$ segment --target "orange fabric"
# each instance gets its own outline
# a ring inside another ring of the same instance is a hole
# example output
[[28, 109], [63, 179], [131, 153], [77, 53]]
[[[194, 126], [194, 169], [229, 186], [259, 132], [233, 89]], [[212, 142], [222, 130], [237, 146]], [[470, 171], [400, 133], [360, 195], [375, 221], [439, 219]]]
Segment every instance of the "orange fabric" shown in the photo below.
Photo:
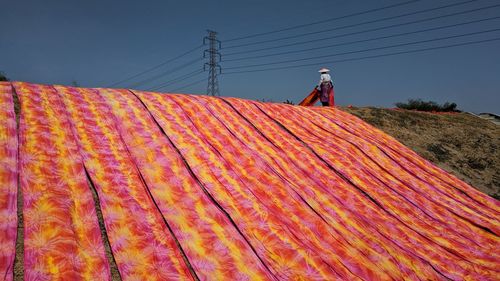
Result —
[[[90, 179], [95, 185], [101, 204], [105, 224], [113, 254], [119, 269], [121, 277], [125, 279], [155, 280], [166, 280], [175, 275], [181, 279], [190, 279], [189, 270], [182, 260], [182, 256], [172, 237], [161, 213], [157, 210], [154, 199], [150, 197], [148, 187], [141, 179], [141, 175], [129, 153], [128, 149], [116, 127], [116, 121], [109, 113], [111, 109], [101, 94], [93, 89], [80, 89], [55, 86], [56, 91], [66, 108], [82, 158], [84, 168], [88, 171]], [[75, 120], [84, 120], [84, 122], [75, 122]]]
[[300, 106], [313, 106], [319, 99], [319, 91], [315, 88], [304, 100], [299, 103]]
[[15, 82], [13, 86], [19, 97], [21, 105], [20, 130], [20, 161], [19, 170], [21, 187], [23, 194], [24, 238], [24, 268], [25, 280], [105, 280], [110, 278], [109, 266], [105, 257], [103, 244], [95, 211], [94, 203], [79, 154], [80, 150], [74, 136], [68, 114], [64, 105], [53, 87]]
[[[351, 115], [332, 107], [308, 107], [263, 103], [239, 99], [107, 89], [87, 89], [57, 86], [45, 86], [15, 82], [14, 87], [21, 99], [20, 157], [19, 172], [24, 199], [23, 211], [25, 223], [25, 280], [109, 280], [109, 261], [105, 256], [91, 192], [92, 186], [97, 191], [112, 252], [123, 280], [207, 279], [218, 280], [418, 280], [499, 280], [500, 250], [500, 203], [433, 165], [386, 134]], [[12, 99], [0, 100], [7, 113], [0, 116], [2, 124], [12, 122]], [[15, 151], [15, 134], [4, 130], [0, 136], [11, 136], [5, 147]], [[15, 238], [0, 231], [0, 240], [12, 244]], [[8, 87], [0, 87], [0, 97], [8, 97]], [[2, 187], [11, 181], [7, 177], [0, 177]], [[315, 100], [315, 90], [308, 98]], [[1, 198], [10, 198], [2, 191]]]
[[17, 155], [18, 144], [12, 88], [9, 82], [0, 82], [0, 218], [0, 275], [6, 280], [12, 280], [13, 276], [13, 269], [15, 254], [15, 244], [17, 233], [17, 177], [18, 173], [17, 166], [18, 162]]
[[[320, 92], [315, 88], [305, 99], [301, 101], [298, 105], [303, 106], [312, 106], [319, 100]], [[334, 89], [332, 86], [331, 92], [329, 96], [329, 106], [335, 106], [334, 93]]]

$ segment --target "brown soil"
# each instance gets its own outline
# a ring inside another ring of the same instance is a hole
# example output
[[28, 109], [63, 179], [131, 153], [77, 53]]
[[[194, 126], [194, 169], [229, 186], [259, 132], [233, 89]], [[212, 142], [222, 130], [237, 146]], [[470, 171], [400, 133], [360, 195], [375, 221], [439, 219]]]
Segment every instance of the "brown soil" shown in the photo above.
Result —
[[402, 143], [415, 151], [421, 156], [431, 161], [481, 191], [500, 200], [500, 126], [467, 113], [455, 113], [439, 114], [402, 110], [387, 109], [367, 107], [368, 108], [340, 108], [358, 117], [394, 137]]

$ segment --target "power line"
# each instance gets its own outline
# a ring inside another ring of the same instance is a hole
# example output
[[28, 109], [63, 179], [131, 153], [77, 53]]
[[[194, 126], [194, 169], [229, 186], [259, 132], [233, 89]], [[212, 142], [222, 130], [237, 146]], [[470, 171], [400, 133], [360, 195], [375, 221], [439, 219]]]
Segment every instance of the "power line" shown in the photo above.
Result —
[[[411, 21], [410, 22], [395, 24], [374, 28], [353, 32], [345, 33], [337, 35], [321, 38], [324, 39], [332, 39], [365, 33], [387, 29], [395, 27], [399, 27], [412, 24], [418, 23], [455, 16], [488, 9], [494, 8], [500, 6], [500, 3], [495, 5], [487, 6], [479, 8], [452, 13], [444, 15], [431, 17], [423, 19]], [[279, 48], [308, 44], [315, 43], [310, 40], [296, 42], [287, 44], [268, 47], [250, 50], [241, 51], [230, 53], [225, 53], [224, 56], [226, 57], [240, 54], [251, 53], [269, 50]]]
[[495, 29], [493, 29], [482, 31], [473, 32], [469, 33], [437, 38], [416, 41], [386, 46], [353, 51], [324, 55], [305, 58], [289, 60], [282, 61], [257, 64], [243, 66], [229, 67], [225, 67], [225, 69], [238, 69], [256, 67], [271, 65], [289, 63], [316, 59], [329, 57], [350, 54], [379, 50], [391, 48], [411, 45], [423, 43], [431, 42], [456, 38], [467, 36], [482, 34], [491, 32], [500, 31], [500, 27]]
[[203, 60], [203, 58], [198, 58], [184, 64], [168, 70], [152, 77], [145, 79], [141, 81], [137, 82], [130, 87], [132, 88], [138, 87], [140, 86], [148, 83], [164, 76], [169, 75], [187, 67]]
[[172, 85], [185, 80], [191, 77], [195, 76], [204, 72], [204, 70], [202, 69], [198, 69], [196, 70], [191, 72], [175, 78], [171, 80], [167, 81], [163, 83], [150, 88], [147, 90], [156, 90], [161, 89], [168, 86]]
[[458, 3], [450, 4], [438, 7], [426, 9], [418, 11], [402, 14], [395, 16], [391, 16], [378, 19], [361, 22], [359, 23], [346, 25], [329, 29], [322, 30], [318, 31], [299, 34], [278, 38], [248, 43], [237, 45], [229, 46], [221, 49], [229, 49], [242, 47], [267, 43], [289, 39], [292, 39], [306, 36], [316, 34], [328, 32], [336, 30], [348, 28], [368, 24], [380, 22], [388, 20], [395, 19], [407, 16], [414, 15], [427, 12], [461, 5], [473, 2], [480, 1], [478, 0], [469, 0], [461, 2]]
[[148, 69], [136, 74], [122, 80], [116, 82], [108, 86], [109, 87], [113, 87], [126, 81], [128, 81], [144, 74], [150, 72], [159, 68], [182, 57], [187, 55], [203, 47], [203, 45], [200, 45], [183, 53], [179, 55], [161, 63]]
[[382, 7], [368, 10], [360, 12], [350, 14], [338, 17], [327, 19], [306, 24], [303, 24], [276, 30], [265, 32], [239, 37], [223, 40], [226, 42], [241, 40], [266, 35], [272, 34], [276, 33], [295, 29], [324, 23], [334, 21], [360, 15], [388, 9], [405, 5], [421, 1], [422, 0], [411, 0], [413, 1], [408, 1]]
[[243, 57], [239, 58], [222, 60], [224, 62], [239, 61], [244, 60], [262, 58], [295, 53], [300, 53], [315, 50], [323, 49], [332, 47], [348, 45], [358, 43], [390, 38], [402, 36], [419, 33], [443, 29], [465, 25], [481, 22], [497, 19], [500, 19], [500, 16], [476, 20], [454, 24], [436, 27], [401, 33], [391, 35], [375, 37], [367, 39], [346, 42], [334, 44], [318, 47], [282, 52], [263, 55]]
[[[496, 41], [500, 41], [500, 37], [495, 38], [476, 41], [472, 41], [461, 43], [432, 47], [405, 51], [390, 53], [368, 56], [338, 60], [321, 62], [325, 64], [329, 64], [369, 59], [383, 57], [405, 54], [421, 52], [432, 50], [443, 49], [461, 46], [483, 43]], [[305, 64], [289, 66], [277, 67], [262, 69], [253, 70], [235, 71], [231, 72], [223, 73], [223, 75], [237, 74], [268, 71], [288, 69], [304, 67], [311, 66], [317, 66], [319, 63], [308, 63], [310, 64]]]
[[185, 85], [175, 89], [171, 90], [171, 92], [175, 92], [188, 87], [198, 84], [202, 82], [204, 82], [207, 80], [204, 78], [199, 80], [198, 80], [189, 84]]

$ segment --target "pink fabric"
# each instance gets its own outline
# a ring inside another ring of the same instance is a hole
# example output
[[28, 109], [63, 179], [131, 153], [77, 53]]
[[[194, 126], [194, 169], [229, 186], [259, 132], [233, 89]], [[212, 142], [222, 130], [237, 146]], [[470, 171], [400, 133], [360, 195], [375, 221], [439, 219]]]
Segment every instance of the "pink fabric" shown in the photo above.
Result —
[[15, 248], [17, 232], [17, 160], [17, 155], [18, 145], [16, 123], [11, 83], [4, 82], [0, 82], [0, 279], [8, 280], [12, 280], [15, 254]]

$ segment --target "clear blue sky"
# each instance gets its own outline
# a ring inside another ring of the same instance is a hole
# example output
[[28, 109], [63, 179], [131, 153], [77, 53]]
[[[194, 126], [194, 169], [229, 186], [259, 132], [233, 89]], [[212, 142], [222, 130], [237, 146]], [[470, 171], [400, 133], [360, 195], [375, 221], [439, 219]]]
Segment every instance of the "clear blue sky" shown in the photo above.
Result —
[[[104, 87], [154, 66], [200, 44], [208, 28], [217, 31], [223, 47], [221, 51], [223, 58], [238, 58], [237, 55], [224, 56], [228, 53], [309, 40], [307, 44], [239, 56], [259, 55], [317, 47], [419, 30], [500, 16], [500, 7], [493, 8], [419, 23], [325, 40], [338, 34], [349, 33], [499, 4], [498, 0], [480, 0], [444, 9], [292, 39], [238, 48], [226, 48], [232, 45], [246, 43], [323, 30], [465, 1], [425, 0], [398, 7], [241, 41], [224, 42], [231, 38], [288, 27], [341, 16], [407, 1], [403, 0], [378, 1], [358, 0], [345, 1], [303, 0], [276, 1], [268, 0], [168, 1], [164, 0], [146, 1], [103, 1], [89, 0], [13, 1], [1, 0], [0, 19], [0, 68], [10, 79], [49, 84], [69, 84], [73, 81], [84, 87]], [[340, 105], [375, 106], [392, 107], [394, 103], [412, 98], [419, 98], [441, 102], [449, 101], [458, 103], [459, 108], [470, 111], [500, 113], [500, 41], [393, 56], [334, 63], [323, 62], [483, 40], [500, 37], [500, 30], [486, 33], [412, 45], [272, 66], [284, 66], [300, 64], [315, 64], [307, 67], [220, 76], [221, 95], [281, 102], [288, 99], [298, 103], [313, 88], [319, 77], [317, 69], [323, 66], [332, 69], [337, 101]], [[267, 63], [354, 51], [500, 28], [500, 18], [456, 27], [299, 53], [248, 60], [221, 63], [223, 69], [251, 64]], [[118, 86], [127, 87], [201, 56], [201, 49], [166, 66]], [[136, 88], [147, 89], [202, 67], [203, 61], [179, 71], [152, 81]], [[204, 73], [168, 87], [164, 91], [172, 90], [208, 76]], [[202, 93], [206, 91], [206, 82], [180, 90], [181, 92]]]

